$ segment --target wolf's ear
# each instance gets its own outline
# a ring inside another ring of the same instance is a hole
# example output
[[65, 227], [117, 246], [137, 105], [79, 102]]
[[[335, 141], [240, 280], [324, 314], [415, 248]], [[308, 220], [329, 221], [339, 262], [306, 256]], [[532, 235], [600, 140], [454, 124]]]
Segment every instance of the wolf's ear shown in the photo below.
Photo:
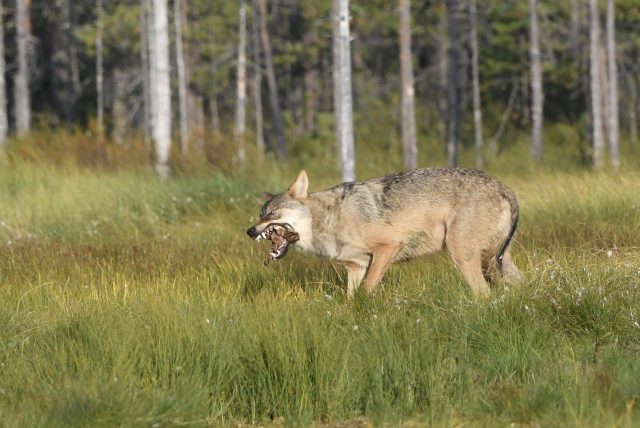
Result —
[[267, 202], [268, 201], [272, 200], [275, 196], [269, 192], [264, 191], [264, 198]]
[[302, 199], [307, 197], [308, 181], [308, 177], [306, 171], [302, 170], [298, 175], [296, 181], [292, 184], [288, 190], [290, 196], [295, 199]]

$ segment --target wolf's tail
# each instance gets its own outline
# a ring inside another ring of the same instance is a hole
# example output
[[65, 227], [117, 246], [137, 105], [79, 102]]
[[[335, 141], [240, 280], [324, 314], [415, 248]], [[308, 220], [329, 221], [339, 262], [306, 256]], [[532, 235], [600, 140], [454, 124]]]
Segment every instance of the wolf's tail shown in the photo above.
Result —
[[509, 201], [511, 208], [511, 227], [509, 233], [496, 255], [496, 260], [499, 268], [502, 268], [502, 261], [504, 254], [514, 235], [516, 230], [519, 218], [519, 207], [516, 199], [514, 194], [510, 190], [506, 196]]

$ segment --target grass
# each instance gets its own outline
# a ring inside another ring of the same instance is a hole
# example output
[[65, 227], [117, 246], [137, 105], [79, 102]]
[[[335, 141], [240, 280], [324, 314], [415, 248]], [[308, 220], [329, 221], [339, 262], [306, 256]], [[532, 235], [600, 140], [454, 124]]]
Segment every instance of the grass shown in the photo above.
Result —
[[[261, 191], [283, 189], [294, 176], [295, 164], [281, 169], [269, 163], [237, 177], [213, 171], [182, 175], [159, 183], [147, 170], [132, 168], [91, 170], [73, 165], [14, 156], [0, 171], [0, 380], [0, 420], [2, 426], [206, 426], [270, 425], [365, 426], [370, 424], [456, 426], [637, 426], [640, 422], [640, 213], [638, 202], [639, 172], [628, 166], [622, 173], [550, 172], [534, 168], [516, 174], [508, 168], [492, 171], [516, 191], [522, 206], [521, 221], [512, 252], [528, 279], [518, 287], [495, 286], [488, 302], [473, 302], [467, 287], [445, 255], [393, 266], [374, 298], [359, 293], [352, 302], [345, 298], [343, 269], [337, 265], [296, 252], [264, 269], [261, 262], [267, 247], [252, 242], [243, 234], [259, 211]], [[335, 184], [337, 175], [312, 166], [310, 173], [312, 190]], [[377, 168], [375, 158], [363, 175], [372, 176]]]

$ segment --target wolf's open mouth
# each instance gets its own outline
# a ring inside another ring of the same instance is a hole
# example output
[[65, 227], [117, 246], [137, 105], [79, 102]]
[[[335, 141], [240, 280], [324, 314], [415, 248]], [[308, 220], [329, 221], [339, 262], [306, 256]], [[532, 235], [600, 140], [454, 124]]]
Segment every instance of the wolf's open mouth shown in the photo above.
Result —
[[282, 259], [287, 253], [290, 244], [299, 240], [299, 234], [294, 230], [292, 226], [286, 223], [270, 223], [261, 234], [260, 234], [254, 239], [258, 240], [263, 239], [268, 239], [272, 241], [271, 251], [267, 255], [266, 263], [272, 260]]

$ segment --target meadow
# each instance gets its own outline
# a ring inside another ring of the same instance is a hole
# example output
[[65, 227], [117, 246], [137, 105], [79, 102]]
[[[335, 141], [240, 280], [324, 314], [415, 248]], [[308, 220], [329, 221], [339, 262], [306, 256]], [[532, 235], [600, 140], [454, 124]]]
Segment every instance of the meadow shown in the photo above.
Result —
[[[477, 302], [445, 254], [393, 266], [374, 297], [359, 293], [353, 301], [346, 300], [344, 284], [346, 274], [340, 266], [292, 250], [285, 259], [263, 266], [268, 244], [252, 242], [244, 233], [258, 215], [263, 191], [284, 190], [302, 165], [309, 171], [311, 192], [337, 184], [339, 175], [329, 155], [316, 163], [304, 158], [284, 163], [268, 159], [242, 173], [182, 161], [172, 180], [160, 181], [147, 169], [126, 164], [132, 154], [97, 154], [88, 166], [74, 160], [77, 154], [16, 143], [1, 162], [0, 184], [0, 425], [10, 427], [41, 426], [347, 426], [559, 426], [632, 427], [640, 424], [640, 168], [626, 163], [620, 172], [535, 167], [522, 160], [525, 147], [489, 165], [488, 171], [513, 188], [521, 203], [521, 220], [511, 251], [527, 279], [517, 287], [495, 284], [489, 300]], [[391, 172], [397, 166], [373, 155], [361, 157], [361, 178]]]

